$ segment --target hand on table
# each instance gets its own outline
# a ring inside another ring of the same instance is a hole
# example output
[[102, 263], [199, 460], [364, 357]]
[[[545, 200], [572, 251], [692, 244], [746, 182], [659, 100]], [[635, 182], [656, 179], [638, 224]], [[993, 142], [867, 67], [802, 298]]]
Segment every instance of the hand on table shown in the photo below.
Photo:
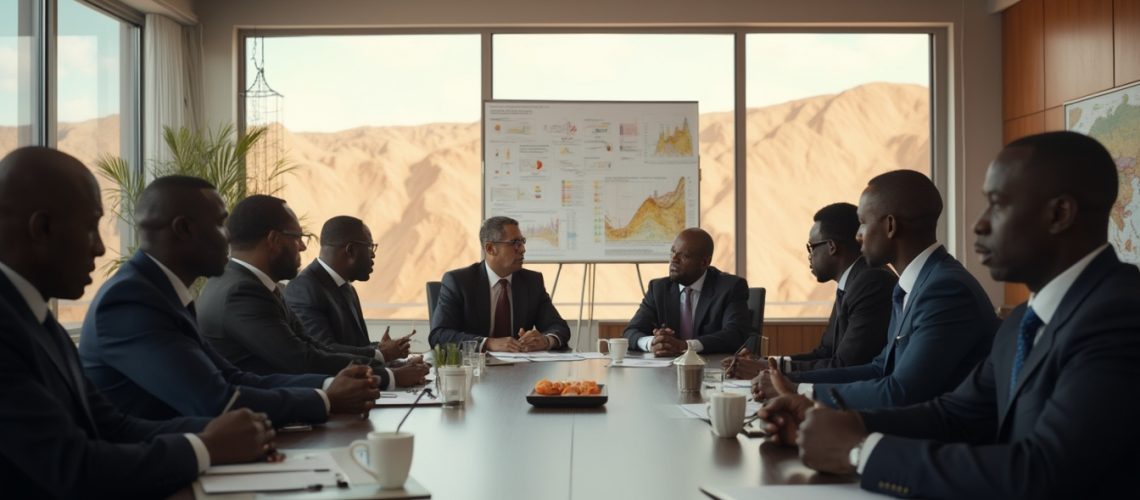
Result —
[[806, 412], [813, 407], [814, 403], [810, 398], [797, 394], [788, 394], [771, 399], [757, 412], [758, 416], [766, 422], [764, 428], [772, 437], [774, 441], [780, 444], [790, 446], [796, 443], [797, 435], [799, 427], [806, 417]]
[[386, 328], [377, 348], [381, 353], [385, 361], [394, 361], [408, 356], [410, 349], [410, 337], [415, 334], [414, 330], [408, 336], [392, 339], [389, 334], [389, 328]]
[[849, 410], [843, 411], [818, 405], [806, 411], [806, 417], [800, 426], [798, 437], [796, 441], [800, 448], [800, 456], [806, 466], [817, 471], [838, 474], [848, 474], [856, 472], [856, 467], [852, 466], [850, 460], [850, 451], [864, 440], [868, 434], [861, 416], [858, 412]]
[[725, 371], [726, 378], [745, 379], [743, 380], [751, 379], [757, 376], [767, 365], [765, 361], [754, 358], [749, 350], [745, 347], [740, 353], [735, 356], [726, 358], [722, 362], [722, 367]]
[[661, 327], [653, 331], [653, 340], [651, 341], [650, 348], [655, 357], [674, 357], [680, 355], [689, 347], [686, 341], [677, 338], [673, 330], [667, 327]]
[[543, 334], [536, 329], [532, 329], [529, 331], [524, 331], [521, 327], [519, 330], [519, 342], [522, 346], [522, 352], [542, 351], [549, 350], [552, 346], [552, 342], [549, 337]]
[[395, 378], [394, 382], [396, 387], [405, 387], [416, 386], [426, 384], [426, 376], [430, 370], [429, 366], [421, 361], [417, 363], [408, 363], [401, 367], [391, 370]]
[[484, 344], [484, 352], [523, 352], [523, 346], [518, 340], [511, 337], [498, 337], [496, 338], [488, 338]]
[[256, 413], [246, 408], [228, 412], [210, 421], [202, 432], [197, 434], [207, 449], [212, 464], [228, 464], [254, 461], [264, 459], [269, 452], [275, 450], [275, 433], [272, 423], [265, 413]]
[[790, 394], [797, 394], [798, 388], [798, 384], [791, 382], [780, 370], [775, 358], [768, 358], [768, 368], [763, 370], [753, 379], [751, 384], [753, 397], [756, 401], [761, 401], [781, 395]]
[[330, 413], [359, 414], [365, 414], [374, 406], [374, 402], [380, 395], [378, 384], [371, 368], [366, 365], [351, 364], [339, 372], [325, 391], [330, 403]]

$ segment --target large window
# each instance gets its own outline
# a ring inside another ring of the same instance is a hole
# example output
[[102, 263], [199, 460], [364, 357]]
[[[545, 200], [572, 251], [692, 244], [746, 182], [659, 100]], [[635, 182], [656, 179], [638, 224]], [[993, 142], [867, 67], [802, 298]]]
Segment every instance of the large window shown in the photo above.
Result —
[[746, 218], [747, 278], [751, 286], [767, 287], [767, 317], [827, 317], [835, 291], [835, 283], [818, 284], [810, 273], [804, 248], [815, 211], [834, 202], [856, 203], [869, 178], [886, 171], [906, 168], [931, 174], [930, 34], [748, 34], [746, 42], [747, 68], [747, 131]]
[[36, 108], [39, 80], [35, 65], [37, 53], [36, 44], [41, 35], [33, 2], [24, 1], [8, 1], [0, 4], [0, 157], [19, 147], [34, 144], [33, 126], [42, 123], [42, 119], [36, 116]]
[[[277, 123], [262, 124], [282, 128], [278, 145], [295, 168], [278, 194], [296, 210], [307, 230], [317, 233], [325, 221], [336, 215], [353, 215], [366, 221], [378, 246], [376, 268], [369, 281], [356, 284], [367, 317], [426, 319], [425, 281], [438, 280], [444, 271], [477, 261], [480, 196], [480, 39], [478, 35], [399, 35], [248, 38], [246, 53], [264, 69], [264, 83], [280, 96], [260, 97], [271, 102], [246, 101], [247, 110], [276, 110]], [[319, 245], [312, 245], [303, 257], [305, 266], [318, 255]], [[249, 64], [246, 73], [247, 87], [256, 84], [255, 65]]]

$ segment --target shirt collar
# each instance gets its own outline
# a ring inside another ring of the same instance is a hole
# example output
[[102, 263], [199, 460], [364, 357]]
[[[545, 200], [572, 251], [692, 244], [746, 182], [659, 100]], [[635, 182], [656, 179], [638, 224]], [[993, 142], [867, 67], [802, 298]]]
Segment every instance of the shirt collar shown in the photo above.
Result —
[[929, 258], [942, 244], [935, 242], [913, 259], [899, 276], [898, 285], [905, 292], [909, 294], [915, 285], [923, 267]]
[[492, 288], [497, 285], [497, 284], [500, 279], [506, 279], [508, 283], [513, 284], [513, 273], [509, 275], [502, 277], [498, 276], [492, 269], [486, 261], [484, 261], [485, 267], [487, 272], [489, 284]]
[[318, 257], [317, 261], [332, 278], [337, 287], [343, 286], [347, 281], [340, 276], [334, 269]]
[[171, 285], [174, 289], [183, 307], [186, 307], [193, 299], [189, 290], [179, 277], [175, 274], [161, 262], [156, 258], [145, 252], [142, 252], [149, 258], [160, 268], [169, 280]]
[[846, 286], [847, 281], [852, 270], [858, 260], [856, 260], [844, 271], [840, 278], [838, 282], [838, 290], [844, 291]]
[[252, 272], [270, 292], [276, 291], [279, 285], [266, 274], [256, 267], [246, 262], [236, 258], [231, 258], [232, 261], [244, 267]]
[[1097, 255], [1104, 251], [1109, 244], [1105, 243], [1088, 254], [1051, 280], [1036, 293], [1031, 295], [1028, 301], [1028, 306], [1032, 308], [1043, 323], [1048, 324], [1057, 310], [1063, 298], [1080, 275]]
[[[702, 290], [704, 281], [708, 274], [707, 269], [706, 272], [702, 274], [700, 278], [699, 278], [690, 285], [689, 286], [693, 291], [699, 294]], [[678, 283], [679, 290], [683, 292], [686, 287]]]
[[23, 299], [37, 321], [42, 324], [46, 319], [48, 312], [48, 306], [47, 302], [37, 288], [15, 271], [0, 261], [0, 270], [11, 282]]

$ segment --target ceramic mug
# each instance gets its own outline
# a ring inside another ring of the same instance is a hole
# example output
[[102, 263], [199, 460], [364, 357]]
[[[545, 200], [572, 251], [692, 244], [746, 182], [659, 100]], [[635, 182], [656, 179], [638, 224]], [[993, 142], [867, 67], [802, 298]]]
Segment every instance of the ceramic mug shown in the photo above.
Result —
[[[413, 434], [409, 432], [369, 432], [366, 439], [354, 441], [349, 448], [350, 455], [357, 464], [375, 478], [382, 489], [399, 489], [403, 487], [407, 479], [413, 457]], [[362, 461], [357, 452], [362, 449], [367, 453], [367, 462]]]

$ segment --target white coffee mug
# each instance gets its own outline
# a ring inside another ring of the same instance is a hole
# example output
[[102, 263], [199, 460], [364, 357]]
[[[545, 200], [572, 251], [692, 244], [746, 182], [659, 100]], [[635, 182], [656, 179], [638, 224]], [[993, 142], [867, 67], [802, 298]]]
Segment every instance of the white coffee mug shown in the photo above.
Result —
[[709, 395], [708, 411], [713, 433], [719, 437], [726, 438], [733, 438], [743, 429], [746, 405], [746, 398], [744, 394], [720, 392]]
[[[375, 477], [381, 489], [399, 489], [403, 487], [407, 479], [413, 457], [413, 434], [409, 432], [375, 432], [368, 432], [367, 439], [354, 441], [349, 448], [350, 457], [362, 468]], [[358, 454], [359, 448], [367, 451], [367, 462], [362, 461]]]
[[616, 363], [620, 363], [625, 357], [629, 347], [629, 341], [625, 338], [612, 338], [608, 339], [599, 339], [599, 352], [603, 351], [602, 347], [604, 344], [611, 360]]

